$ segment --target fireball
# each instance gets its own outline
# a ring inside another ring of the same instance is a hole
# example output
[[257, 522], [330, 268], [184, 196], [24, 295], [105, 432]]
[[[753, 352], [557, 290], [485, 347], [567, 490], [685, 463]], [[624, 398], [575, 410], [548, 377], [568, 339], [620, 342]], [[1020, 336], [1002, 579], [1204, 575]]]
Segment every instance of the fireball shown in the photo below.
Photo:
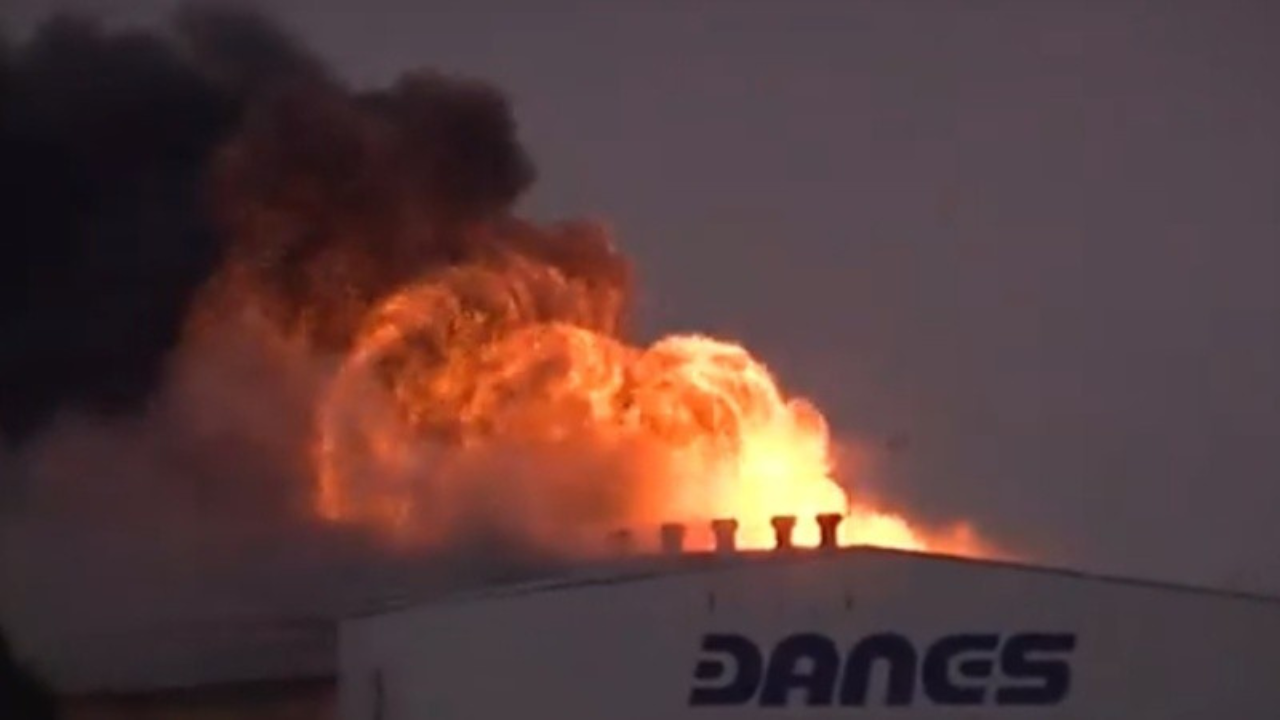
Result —
[[[319, 408], [315, 449], [318, 512], [328, 520], [362, 523], [408, 543], [440, 541], [478, 512], [547, 543], [602, 538], [610, 528], [651, 526], [675, 520], [697, 529], [718, 518], [736, 518], [741, 548], [765, 548], [773, 544], [772, 516], [797, 515], [795, 545], [810, 546], [818, 542], [817, 513], [844, 514], [839, 542], [958, 553], [972, 552], [978, 545], [965, 533], [933, 538], [901, 517], [855, 503], [834, 476], [831, 440], [825, 418], [810, 401], [785, 395], [769, 369], [740, 345], [700, 335], [672, 335], [640, 348], [619, 340], [616, 320], [622, 301], [615, 288], [573, 277], [553, 265], [514, 253], [445, 269], [391, 294], [369, 312]], [[709, 545], [709, 532], [689, 535], [694, 547]]]

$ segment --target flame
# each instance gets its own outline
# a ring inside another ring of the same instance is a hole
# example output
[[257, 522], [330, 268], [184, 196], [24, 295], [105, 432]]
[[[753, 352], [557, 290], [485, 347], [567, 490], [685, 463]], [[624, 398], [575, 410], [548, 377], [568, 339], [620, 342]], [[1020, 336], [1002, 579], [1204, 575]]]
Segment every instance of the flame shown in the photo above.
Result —
[[[672, 335], [643, 348], [621, 343], [612, 324], [622, 297], [542, 263], [513, 255], [445, 270], [386, 297], [369, 314], [320, 405], [314, 451], [318, 483], [317, 510], [325, 519], [365, 523], [401, 539], [435, 541], [447, 537], [462, 507], [482, 506], [545, 534], [571, 527], [602, 538], [606, 528], [680, 521], [695, 530], [715, 518], [737, 518], [739, 547], [768, 548], [774, 541], [771, 516], [797, 515], [794, 544], [810, 547], [818, 543], [817, 513], [843, 513], [839, 542], [966, 554], [979, 553], [980, 543], [965, 527], [948, 535], [930, 535], [899, 516], [853, 502], [835, 478], [828, 423], [814, 404], [786, 396], [767, 367], [740, 345], [700, 335]], [[711, 533], [690, 533], [693, 548], [710, 546]]]

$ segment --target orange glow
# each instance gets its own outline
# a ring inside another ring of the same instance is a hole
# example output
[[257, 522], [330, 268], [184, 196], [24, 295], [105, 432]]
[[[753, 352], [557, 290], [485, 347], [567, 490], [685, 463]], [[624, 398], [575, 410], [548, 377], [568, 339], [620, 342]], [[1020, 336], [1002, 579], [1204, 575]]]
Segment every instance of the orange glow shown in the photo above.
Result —
[[[460, 508], [484, 507], [540, 537], [575, 530], [582, 537], [603, 537], [609, 528], [652, 527], [667, 521], [687, 522], [691, 549], [709, 548], [711, 533], [696, 532], [714, 518], [731, 517], [739, 520], [738, 546], [763, 549], [773, 545], [772, 515], [796, 515], [795, 545], [812, 546], [818, 543], [817, 513], [844, 513], [840, 542], [964, 554], [981, 554], [981, 545], [967, 529], [944, 535], [926, 533], [904, 518], [855, 503], [835, 479], [828, 427], [822, 415], [809, 401], [785, 396], [769, 370], [739, 345], [699, 335], [670, 335], [643, 349], [617, 341], [608, 322], [620, 299], [532, 261], [514, 257], [451, 269], [390, 296], [371, 312], [320, 407], [315, 450], [319, 513], [328, 520], [364, 523], [406, 541], [440, 541], [459, 523]], [[555, 304], [554, 322], [540, 321], [538, 304]]]

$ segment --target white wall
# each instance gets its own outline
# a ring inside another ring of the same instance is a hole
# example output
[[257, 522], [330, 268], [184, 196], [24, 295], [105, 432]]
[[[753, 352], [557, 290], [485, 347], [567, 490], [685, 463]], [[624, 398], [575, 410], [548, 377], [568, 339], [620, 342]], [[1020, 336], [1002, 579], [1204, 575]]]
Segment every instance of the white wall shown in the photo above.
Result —
[[[669, 572], [647, 578], [437, 604], [346, 624], [341, 638], [342, 716], [345, 720], [370, 720], [375, 717], [374, 671], [381, 672], [382, 720], [416, 718], [648, 720], [745, 717], [972, 718], [1171, 719], [1280, 718], [1280, 603], [986, 564], [866, 550], [792, 560], [729, 563], [709, 569]], [[919, 689], [910, 708], [884, 708], [882, 684], [873, 685], [872, 701], [863, 708], [805, 706], [799, 693], [786, 708], [688, 706], [704, 632], [732, 632], [748, 635], [767, 652], [780, 639], [796, 632], [820, 632], [837, 640], [843, 653], [861, 637], [885, 630], [905, 634], [924, 647], [935, 638], [958, 632], [1075, 632], [1071, 692], [1054, 707], [947, 707], [931, 702]]]

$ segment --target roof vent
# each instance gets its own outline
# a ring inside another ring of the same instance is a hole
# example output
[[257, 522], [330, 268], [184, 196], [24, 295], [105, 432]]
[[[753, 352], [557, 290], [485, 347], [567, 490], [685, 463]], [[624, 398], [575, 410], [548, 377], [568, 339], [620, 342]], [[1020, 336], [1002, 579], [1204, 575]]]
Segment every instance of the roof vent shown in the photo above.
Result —
[[775, 533], [776, 550], [790, 550], [793, 546], [792, 535], [796, 522], [796, 516], [776, 516], [771, 519], [771, 523]]
[[634, 550], [634, 537], [632, 531], [628, 529], [619, 529], [609, 534], [609, 543], [614, 553], [620, 556], [628, 556], [632, 554]]
[[736, 531], [739, 523], [733, 518], [723, 518], [711, 521], [711, 528], [714, 535], [715, 548], [717, 552], [726, 553], [733, 553], [736, 549]]
[[660, 529], [660, 534], [662, 551], [667, 554], [678, 554], [683, 551], [684, 541], [686, 530], [685, 525], [678, 523], [664, 523]]
[[840, 525], [843, 520], [843, 515], [835, 513], [818, 514], [816, 519], [820, 532], [819, 548], [824, 549], [836, 549], [838, 546], [838, 530]]

